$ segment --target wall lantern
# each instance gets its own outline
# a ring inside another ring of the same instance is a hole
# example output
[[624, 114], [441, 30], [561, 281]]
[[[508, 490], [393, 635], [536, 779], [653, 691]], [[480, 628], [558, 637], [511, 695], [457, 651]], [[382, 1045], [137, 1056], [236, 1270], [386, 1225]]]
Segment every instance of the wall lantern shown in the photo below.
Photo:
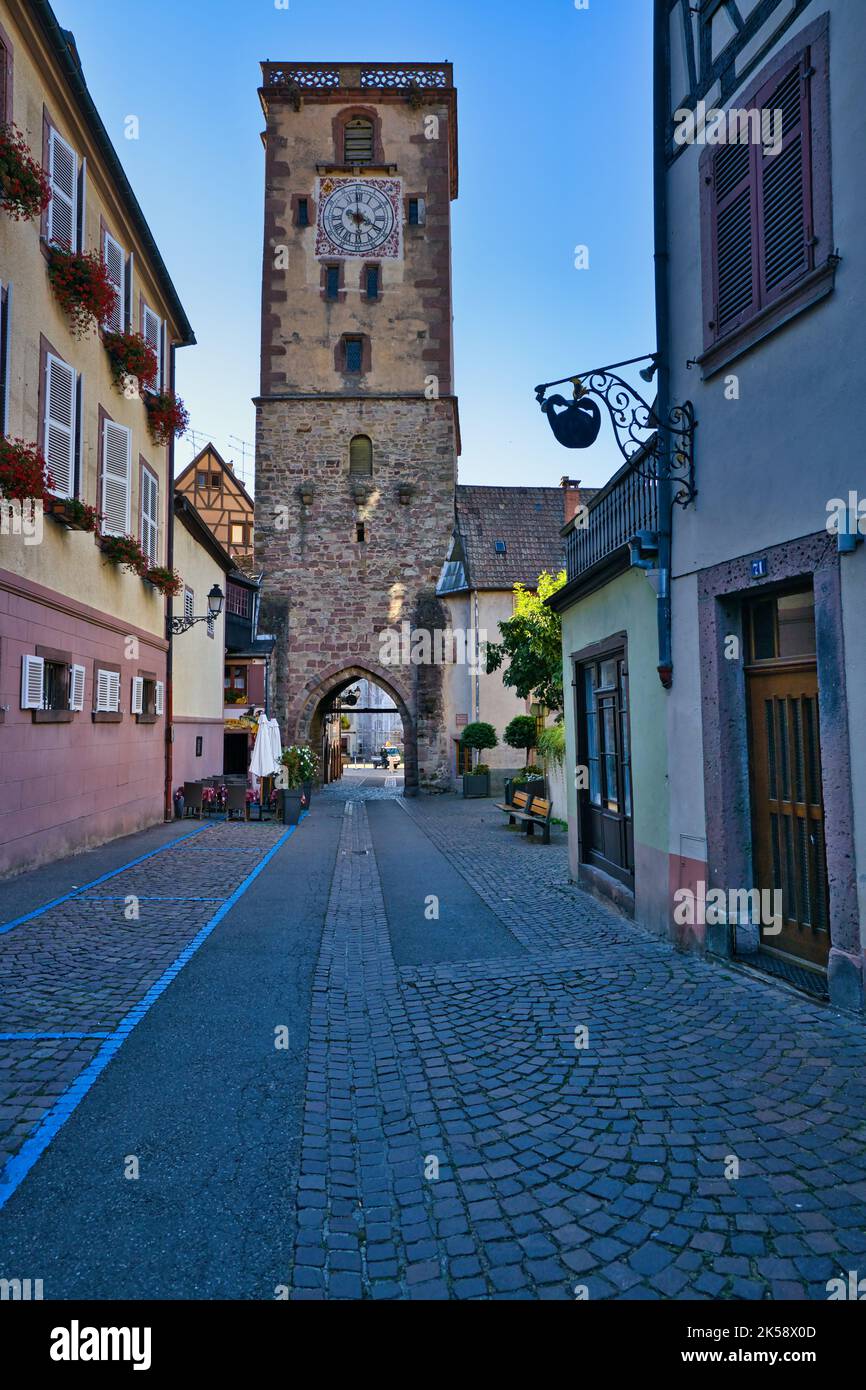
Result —
[[223, 610], [225, 596], [219, 585], [215, 583], [208, 595], [208, 613], [200, 616], [187, 616], [172, 618], [169, 627], [169, 635], [179, 635], [184, 633], [199, 622], [207, 622], [209, 632], [211, 632], [216, 621], [220, 616]]

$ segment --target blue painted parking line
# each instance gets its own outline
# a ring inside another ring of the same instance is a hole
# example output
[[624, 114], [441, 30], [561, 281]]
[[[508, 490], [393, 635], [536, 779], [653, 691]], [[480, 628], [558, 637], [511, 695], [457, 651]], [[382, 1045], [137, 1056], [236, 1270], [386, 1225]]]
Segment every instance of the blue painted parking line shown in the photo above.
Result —
[[146, 861], [202, 833], [211, 827], [203, 826], [160, 847], [103, 875], [98, 878], [59, 897], [20, 917], [0, 926], [0, 935], [8, 933], [15, 928], [35, 919], [51, 909], [82, 895], [89, 890]]
[[[129, 1011], [115, 1032], [108, 1037], [90, 1062], [59, 1098], [32, 1135], [8, 1162], [0, 1179], [0, 1209], [3, 1208], [132, 1032], [232, 908], [246, 892], [299, 826], [292, 826], [287, 828], [277, 841], [144, 996], [142, 1000]], [[298, 820], [300, 825], [306, 817], [306, 811]]]
[[91, 1033], [77, 1032], [13, 1032], [11, 1033], [0, 1033], [0, 1041], [31, 1041], [54, 1040], [84, 1040], [88, 1039], [101, 1040], [108, 1040], [113, 1034], [106, 1032]]

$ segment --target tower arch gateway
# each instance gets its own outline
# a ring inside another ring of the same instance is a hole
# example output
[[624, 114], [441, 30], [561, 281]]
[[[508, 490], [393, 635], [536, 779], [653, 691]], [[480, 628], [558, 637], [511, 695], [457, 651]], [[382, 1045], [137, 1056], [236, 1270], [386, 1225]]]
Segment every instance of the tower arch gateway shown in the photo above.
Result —
[[[450, 204], [457, 191], [456, 96], [449, 64], [264, 64], [260, 95], [266, 119], [266, 149], [261, 385], [257, 409], [256, 564], [266, 577], [260, 627], [279, 637], [272, 669], [274, 707], [291, 741], [311, 738], [321, 705], [341, 684], [366, 675], [392, 694], [405, 720], [407, 793], [448, 767], [442, 667], [388, 666], [382, 656], [388, 632], [448, 626], [448, 615], [434, 593], [453, 530], [459, 427], [453, 384]], [[373, 162], [346, 164], [334, 135], [347, 113], [374, 119]], [[316, 212], [311, 226], [294, 226], [292, 210], [302, 198]], [[409, 224], [407, 208], [420, 198], [426, 210], [422, 225]], [[376, 297], [364, 292], [370, 264], [378, 266]], [[342, 343], [361, 344], [361, 351], [339, 351]]]
[[411, 710], [412, 694], [395, 678], [393, 673], [370, 662], [332, 670], [322, 675], [302, 693], [298, 707], [289, 713], [289, 723], [295, 728], [297, 741], [308, 743], [315, 748], [319, 747], [322, 737], [324, 717], [329, 704], [352, 686], [363, 680], [371, 681], [382, 689], [393, 701], [402, 719], [404, 742], [404, 794], [410, 796], [418, 794], [418, 780], [417, 732]]

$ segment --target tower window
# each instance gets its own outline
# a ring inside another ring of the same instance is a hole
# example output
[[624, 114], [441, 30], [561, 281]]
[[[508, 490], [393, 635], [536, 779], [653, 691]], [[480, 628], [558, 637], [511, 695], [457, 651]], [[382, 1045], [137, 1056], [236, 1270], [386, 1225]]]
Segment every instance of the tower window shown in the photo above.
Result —
[[421, 224], [420, 207], [420, 200], [417, 198], [410, 198], [408, 205], [408, 219], [409, 225], [417, 226]]
[[336, 266], [328, 266], [326, 270], [326, 299], [335, 301], [339, 298], [340, 280], [340, 267]]
[[369, 437], [360, 435], [352, 439], [350, 446], [350, 476], [372, 476], [373, 470], [373, 445]]
[[360, 117], [351, 120], [346, 124], [344, 134], [344, 162], [348, 164], [368, 164], [373, 162], [374, 129], [372, 120]]
[[366, 297], [369, 300], [377, 300], [380, 295], [380, 267], [377, 265], [368, 265], [365, 269], [365, 275]]
[[356, 528], [356, 539], [358, 543], [366, 543], [366, 530], [365, 523], [357, 523]]
[[501, 539], [497, 539], [495, 542], [495, 554], [503, 556], [507, 554], [507, 546], [505, 541]]
[[300, 227], [307, 227], [310, 225], [309, 220], [309, 200], [306, 198], [299, 198], [297, 205], [297, 225]]
[[363, 346], [361, 338], [346, 338], [345, 343], [345, 368], [347, 373], [362, 373]]

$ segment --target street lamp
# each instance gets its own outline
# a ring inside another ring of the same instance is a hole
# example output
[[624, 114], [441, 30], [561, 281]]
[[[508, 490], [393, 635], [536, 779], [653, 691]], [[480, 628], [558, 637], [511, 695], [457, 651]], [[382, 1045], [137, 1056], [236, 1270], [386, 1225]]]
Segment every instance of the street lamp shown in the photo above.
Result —
[[200, 616], [187, 616], [172, 618], [169, 627], [170, 635], [179, 635], [187, 631], [196, 624], [203, 621], [208, 623], [208, 631], [211, 631], [216, 621], [220, 616], [223, 610], [225, 596], [218, 584], [215, 584], [208, 595], [208, 613]]

